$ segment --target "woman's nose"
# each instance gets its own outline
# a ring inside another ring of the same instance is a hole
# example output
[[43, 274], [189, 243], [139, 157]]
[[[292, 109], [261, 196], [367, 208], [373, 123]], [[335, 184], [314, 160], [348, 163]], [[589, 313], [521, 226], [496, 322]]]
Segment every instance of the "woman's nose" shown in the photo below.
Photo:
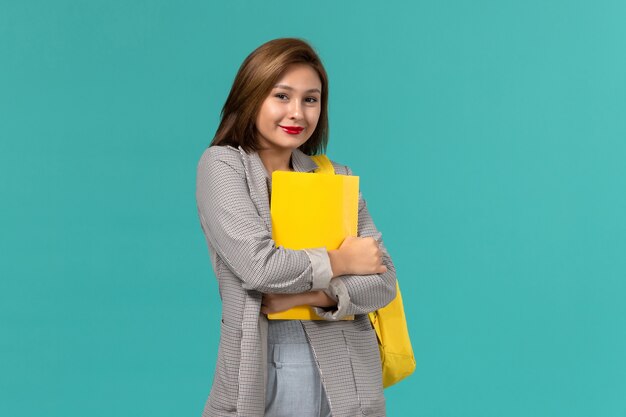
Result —
[[289, 113], [290, 120], [291, 119], [298, 119], [302, 117], [302, 111], [300, 103], [297, 100], [293, 100], [290, 106]]

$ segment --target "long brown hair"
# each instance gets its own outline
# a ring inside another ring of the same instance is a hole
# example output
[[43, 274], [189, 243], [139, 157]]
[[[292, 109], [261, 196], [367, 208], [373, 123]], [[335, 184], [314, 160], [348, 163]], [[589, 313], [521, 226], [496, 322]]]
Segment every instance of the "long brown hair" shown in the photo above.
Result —
[[276, 83], [282, 76], [291, 64], [306, 64], [311, 66], [317, 73], [321, 81], [321, 110], [318, 122], [315, 130], [311, 136], [299, 149], [310, 156], [325, 151], [328, 140], [328, 113], [327, 109], [328, 95], [328, 81], [326, 72], [319, 57], [312, 47], [305, 40], [294, 38], [279, 38], [267, 42], [260, 46], [247, 56], [238, 71], [227, 99], [222, 109], [220, 124], [210, 146], [221, 145], [241, 146], [246, 152], [259, 150], [255, 121], [262, 104], [269, 94]]

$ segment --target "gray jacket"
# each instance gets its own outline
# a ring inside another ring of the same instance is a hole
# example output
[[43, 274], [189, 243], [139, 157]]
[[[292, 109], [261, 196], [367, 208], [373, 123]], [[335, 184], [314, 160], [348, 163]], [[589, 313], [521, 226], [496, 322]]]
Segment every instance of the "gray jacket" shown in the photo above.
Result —
[[[395, 268], [380, 238], [384, 264], [389, 268], [385, 274], [337, 277], [332, 280], [326, 249], [290, 250], [275, 246], [272, 236], [269, 177], [257, 152], [247, 153], [240, 147], [214, 146], [205, 150], [198, 163], [196, 197], [201, 225], [205, 235], [222, 302], [221, 334], [213, 385], [203, 413], [205, 417], [237, 416], [260, 417], [264, 415], [267, 353], [267, 317], [260, 313], [262, 293], [296, 293], [321, 289], [338, 302], [337, 307], [330, 309], [315, 308], [325, 321], [301, 321], [314, 354], [334, 417], [385, 416], [385, 399], [383, 394], [380, 359], [376, 336], [366, 314], [388, 304], [395, 296]], [[381, 238], [368, 212], [365, 201], [359, 197], [358, 236]], [[300, 150], [293, 150], [292, 163], [295, 172], [312, 172], [318, 165]], [[332, 162], [337, 174], [352, 175], [349, 167]], [[347, 315], [355, 315], [354, 321], [338, 320]]]

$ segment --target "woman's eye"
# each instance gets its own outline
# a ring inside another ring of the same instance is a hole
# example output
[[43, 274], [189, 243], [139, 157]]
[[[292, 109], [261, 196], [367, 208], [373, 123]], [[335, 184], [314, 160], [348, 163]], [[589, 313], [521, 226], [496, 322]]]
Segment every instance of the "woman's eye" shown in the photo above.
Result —
[[309, 97], [305, 99], [308, 103], [316, 103], [318, 101], [317, 98], [313, 97]]
[[282, 100], [287, 98], [287, 95], [282, 93], [279, 93], [274, 96]]

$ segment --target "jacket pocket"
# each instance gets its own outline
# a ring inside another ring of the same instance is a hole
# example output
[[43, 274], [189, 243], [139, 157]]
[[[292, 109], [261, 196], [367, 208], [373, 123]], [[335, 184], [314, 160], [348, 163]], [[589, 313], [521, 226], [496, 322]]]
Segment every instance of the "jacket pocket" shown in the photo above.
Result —
[[234, 412], [237, 404], [239, 383], [238, 379], [239, 373], [241, 352], [240, 348], [242, 333], [241, 329], [232, 327], [226, 324], [222, 320], [217, 362], [211, 391], [209, 399], [211, 406], [219, 410]]
[[385, 400], [383, 392], [381, 360], [375, 331], [373, 329], [364, 331], [348, 330], [343, 330], [344, 336], [345, 337], [353, 372], [358, 397], [362, 412], [366, 416], [385, 416]]

